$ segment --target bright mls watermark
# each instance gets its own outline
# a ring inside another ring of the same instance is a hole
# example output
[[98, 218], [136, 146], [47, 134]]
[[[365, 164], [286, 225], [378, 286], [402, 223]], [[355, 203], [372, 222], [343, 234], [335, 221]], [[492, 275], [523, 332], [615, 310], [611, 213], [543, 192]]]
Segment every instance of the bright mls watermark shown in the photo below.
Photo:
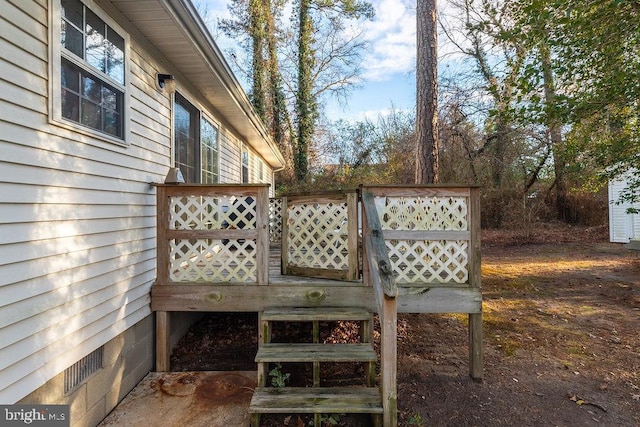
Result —
[[6, 427], [28, 425], [47, 427], [70, 427], [70, 414], [69, 405], [0, 405], [0, 427]]

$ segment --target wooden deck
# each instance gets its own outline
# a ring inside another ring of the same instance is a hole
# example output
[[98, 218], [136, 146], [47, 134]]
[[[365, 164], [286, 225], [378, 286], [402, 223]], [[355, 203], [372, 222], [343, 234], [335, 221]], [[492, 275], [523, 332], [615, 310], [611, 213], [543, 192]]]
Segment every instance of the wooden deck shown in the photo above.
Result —
[[[475, 379], [482, 379], [482, 299], [480, 281], [480, 216], [479, 189], [459, 186], [363, 186], [358, 190], [332, 194], [304, 195], [282, 198], [278, 204], [270, 205], [267, 185], [158, 185], [158, 275], [151, 294], [151, 307], [156, 313], [157, 371], [168, 370], [170, 312], [263, 312], [276, 309], [290, 317], [317, 316], [322, 310], [346, 313], [355, 308], [379, 314], [381, 329], [381, 388], [384, 426], [397, 426], [396, 360], [397, 344], [397, 313], [465, 313], [469, 315], [469, 345], [470, 375]], [[271, 411], [257, 404], [255, 413]], [[280, 245], [269, 244], [278, 236], [282, 241]]]

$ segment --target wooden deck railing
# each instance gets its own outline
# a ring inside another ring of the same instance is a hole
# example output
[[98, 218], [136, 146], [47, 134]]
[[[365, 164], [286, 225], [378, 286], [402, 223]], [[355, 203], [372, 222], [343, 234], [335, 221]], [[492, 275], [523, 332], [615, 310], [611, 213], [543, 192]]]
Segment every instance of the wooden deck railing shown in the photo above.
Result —
[[[277, 224], [276, 206], [273, 202], [270, 217], [267, 185], [158, 185], [158, 232], [157, 279], [152, 289], [152, 308], [156, 313], [156, 369], [161, 371], [169, 369], [169, 311], [260, 311], [271, 307], [345, 307], [362, 306], [380, 315], [382, 348], [381, 373], [385, 426], [395, 426], [397, 422], [397, 391], [396, 386], [397, 358], [397, 313], [467, 313], [469, 317], [469, 345], [470, 375], [475, 379], [482, 379], [482, 298], [480, 290], [480, 204], [478, 188], [450, 186], [361, 186], [362, 213], [363, 283], [353, 281], [359, 274], [358, 243], [358, 191], [291, 196], [282, 199], [281, 209], [282, 215], [283, 273], [344, 280], [329, 284], [322, 280], [307, 281], [293, 277], [269, 278], [269, 224]], [[334, 265], [321, 264], [329, 255]]]
[[341, 191], [287, 196], [282, 198], [282, 274], [353, 281], [359, 279], [358, 234], [358, 190]]
[[158, 231], [157, 253], [158, 265], [157, 284], [163, 284], [229, 282], [264, 285], [268, 283], [269, 238], [268, 185], [158, 185], [157, 223]]
[[406, 185], [402, 186], [361, 186], [362, 195], [369, 194], [378, 216], [395, 283], [398, 289], [398, 311], [410, 313], [465, 313], [469, 315], [469, 371], [472, 378], [481, 381], [483, 360], [482, 345], [482, 310], [480, 250], [480, 189], [476, 187], [429, 185]]
[[395, 283], [379, 218], [376, 210], [374, 195], [370, 192], [364, 191], [361, 196], [362, 200], [364, 253], [363, 258], [363, 280], [365, 284], [373, 287], [380, 322], [381, 356], [381, 391], [383, 402], [383, 426], [397, 427], [397, 287]]

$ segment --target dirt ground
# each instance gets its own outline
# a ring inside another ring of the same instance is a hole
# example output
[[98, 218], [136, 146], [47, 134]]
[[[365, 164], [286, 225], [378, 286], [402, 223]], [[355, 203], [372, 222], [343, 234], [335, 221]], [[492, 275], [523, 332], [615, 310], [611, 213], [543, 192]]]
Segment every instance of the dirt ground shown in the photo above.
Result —
[[[401, 315], [399, 321], [398, 366], [399, 426], [640, 426], [640, 252], [629, 251], [623, 245], [608, 243], [607, 227], [583, 228], [549, 225], [526, 234], [487, 230], [483, 232], [482, 261], [483, 283], [484, 382], [476, 383], [469, 378], [466, 315]], [[256, 349], [256, 318], [254, 314], [210, 314], [192, 328], [174, 351], [171, 370], [240, 370], [255, 369], [252, 359]], [[287, 415], [264, 418], [264, 426], [309, 426], [309, 417]], [[353, 338], [355, 332], [349, 324], [327, 324], [324, 337], [327, 341]], [[351, 374], [359, 374], [358, 367], [343, 369], [328, 366], [324, 373], [336, 384], [350, 381]], [[333, 426], [369, 426], [365, 417], [337, 416]], [[286, 367], [292, 386], [304, 383], [304, 367]], [[283, 329], [275, 332], [284, 340], [292, 335], [309, 334], [306, 330]]]

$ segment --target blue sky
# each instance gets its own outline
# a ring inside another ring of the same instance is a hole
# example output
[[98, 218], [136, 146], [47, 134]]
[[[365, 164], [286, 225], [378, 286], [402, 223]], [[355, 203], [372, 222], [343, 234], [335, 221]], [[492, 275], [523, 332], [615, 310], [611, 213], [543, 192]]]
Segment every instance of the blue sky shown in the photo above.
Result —
[[[335, 102], [328, 103], [325, 111], [328, 117], [333, 120], [340, 118], [359, 120], [367, 117], [375, 120], [379, 115], [389, 111], [392, 107], [396, 110], [413, 110], [415, 105], [415, 12], [415, 0], [369, 0], [377, 11], [374, 20], [363, 23], [364, 30], [363, 35], [371, 44], [365, 55], [363, 64], [362, 87], [353, 90], [345, 108]], [[209, 21], [230, 16], [226, 7], [228, 0], [192, 0], [195, 4], [208, 9]], [[226, 39], [222, 34], [214, 34], [218, 43], [223, 50], [233, 45], [232, 41]]]

